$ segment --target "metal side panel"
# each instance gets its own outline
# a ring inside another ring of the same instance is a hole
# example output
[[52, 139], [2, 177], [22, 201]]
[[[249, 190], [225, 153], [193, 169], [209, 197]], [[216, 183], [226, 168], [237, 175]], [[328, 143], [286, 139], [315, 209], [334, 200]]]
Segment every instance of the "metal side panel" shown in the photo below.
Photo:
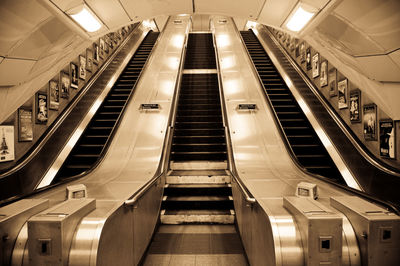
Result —
[[44, 199], [25, 199], [20, 201], [19, 201], [1, 208], [0, 209], [0, 237], [2, 241], [0, 251], [0, 259], [1, 265], [9, 265], [10, 263], [12, 253], [18, 236], [24, 225], [29, 218], [34, 215], [49, 207], [49, 201]]

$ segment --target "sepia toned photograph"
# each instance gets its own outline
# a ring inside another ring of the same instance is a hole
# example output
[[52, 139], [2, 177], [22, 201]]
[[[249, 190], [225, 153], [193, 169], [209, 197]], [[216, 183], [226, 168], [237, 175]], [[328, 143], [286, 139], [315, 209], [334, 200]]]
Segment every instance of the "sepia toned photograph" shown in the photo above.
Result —
[[14, 138], [14, 126], [10, 125], [0, 125], [0, 162], [12, 161], [15, 159]]
[[381, 157], [391, 159], [395, 159], [396, 157], [395, 149], [396, 143], [395, 129], [393, 120], [389, 119], [384, 119], [386, 120], [380, 120], [379, 123], [379, 129], [380, 141], [379, 139], [380, 146], [379, 148]]
[[320, 86], [323, 87], [328, 85], [328, 63], [325, 59], [325, 61], [321, 62], [320, 71], [321, 71], [320, 78]]
[[349, 112], [350, 110], [350, 119], [351, 123], [356, 123], [361, 122], [360, 112], [361, 96], [361, 91], [359, 90], [351, 90], [350, 93], [349, 99], [350, 107]]
[[60, 97], [59, 84], [57, 81], [53, 80], [49, 81], [49, 90], [48, 94], [50, 99], [50, 102], [49, 109], [53, 110], [57, 110], [59, 109]]
[[331, 68], [328, 73], [329, 89], [329, 93], [330, 97], [338, 96], [337, 95], [337, 71], [335, 68]]
[[376, 140], [377, 117], [377, 108], [375, 104], [368, 104], [363, 106], [363, 127], [364, 139], [367, 140]]
[[305, 44], [303, 41], [300, 45], [300, 62], [303, 63], [306, 61], [306, 53]]
[[93, 43], [93, 63], [96, 65], [98, 65], [100, 59], [99, 52], [99, 45], [98, 47], [97, 43]]
[[319, 76], [320, 74], [320, 70], [319, 57], [319, 53], [316, 53], [312, 58], [312, 77], [315, 78]]
[[86, 78], [86, 58], [84, 56], [80, 55], [79, 56], [79, 78], [83, 80], [87, 79]]
[[300, 47], [299, 43], [296, 43], [295, 50], [295, 56], [296, 58], [300, 56]]
[[18, 141], [21, 142], [29, 142], [33, 141], [33, 116], [32, 109], [30, 108], [19, 108], [18, 111]]
[[46, 93], [38, 92], [37, 94], [36, 92], [35, 107], [36, 112], [35, 110], [36, 123], [39, 124], [47, 124], [48, 118], [48, 98]]
[[78, 68], [76, 64], [72, 63], [70, 63], [70, 85], [72, 88], [77, 89], [78, 87], [79, 78], [78, 77]]
[[346, 79], [342, 80], [337, 83], [338, 91], [338, 108], [340, 109], [344, 109], [348, 107], [347, 96], [348, 85], [348, 81], [349, 80]]
[[60, 72], [60, 82], [61, 98], [63, 98], [68, 99], [70, 94], [70, 89], [71, 85], [69, 76], [68, 74], [64, 72]]
[[103, 58], [105, 50], [105, 42], [103, 38], [100, 38], [99, 41], [99, 50], [100, 52], [99, 57], [102, 58]]

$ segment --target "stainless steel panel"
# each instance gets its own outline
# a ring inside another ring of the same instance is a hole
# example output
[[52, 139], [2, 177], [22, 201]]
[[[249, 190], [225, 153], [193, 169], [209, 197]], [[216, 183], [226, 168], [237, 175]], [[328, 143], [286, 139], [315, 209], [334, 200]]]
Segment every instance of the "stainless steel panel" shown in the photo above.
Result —
[[348, 218], [356, 233], [356, 235], [360, 248], [362, 265], [399, 265], [400, 259], [400, 217], [378, 206], [357, 197], [347, 196], [343, 196], [341, 197], [331, 197], [330, 205], [343, 213]]
[[306, 265], [319, 265], [323, 263], [331, 263], [327, 265], [341, 265], [342, 249], [342, 219], [340, 216], [316, 201], [307, 198], [289, 197], [284, 197], [283, 202], [284, 207], [292, 213], [300, 229], [303, 245], [304, 254]]
[[1, 265], [8, 265], [10, 264], [12, 252], [18, 235], [21, 229], [27, 220], [32, 216], [46, 209], [49, 205], [49, 201], [44, 199], [25, 199], [20, 201], [19, 201], [1, 208], [0, 209], [0, 235], [1, 239], [0, 258]]
[[95, 199], [72, 199], [57, 205], [41, 213], [36, 215], [28, 220], [28, 240], [29, 257], [31, 265], [67, 265], [72, 238], [77, 224], [86, 214], [96, 208], [96, 203]]

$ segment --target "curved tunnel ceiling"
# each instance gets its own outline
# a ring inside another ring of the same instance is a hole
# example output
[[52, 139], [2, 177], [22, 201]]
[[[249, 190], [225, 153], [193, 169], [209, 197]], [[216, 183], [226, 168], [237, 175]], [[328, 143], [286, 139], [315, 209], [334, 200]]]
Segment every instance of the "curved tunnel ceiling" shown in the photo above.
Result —
[[[78, 47], [78, 43], [95, 39], [122, 26], [147, 19], [174, 14], [221, 14], [234, 17], [238, 21], [252, 20], [263, 24], [284, 30], [284, 22], [299, 1], [295, 0], [135, 0], [86, 0], [85, 3], [97, 14], [105, 26], [93, 35], [84, 35], [65, 14], [66, 11], [82, 3], [84, 0], [3, 0], [0, 7], [0, 86], [14, 86], [32, 78], [45, 66], [57, 59], [56, 53], [63, 53], [64, 49], [72, 50]], [[312, 40], [337, 51], [338, 57], [342, 53], [353, 58], [353, 66], [372, 80], [400, 82], [400, 1], [396, 0], [303, 0], [301, 1], [316, 8], [320, 12], [300, 36], [307, 40]], [[37, 63], [44, 60], [45, 64], [41, 63], [39, 69]], [[8, 69], [19, 69], [12, 73]]]

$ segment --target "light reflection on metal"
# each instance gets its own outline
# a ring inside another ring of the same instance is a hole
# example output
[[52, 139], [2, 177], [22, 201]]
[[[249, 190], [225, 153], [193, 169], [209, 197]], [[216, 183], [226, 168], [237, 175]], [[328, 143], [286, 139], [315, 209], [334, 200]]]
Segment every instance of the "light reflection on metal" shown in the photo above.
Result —
[[185, 36], [182, 34], [178, 34], [180, 35], [175, 35], [171, 38], [172, 40], [171, 44], [175, 46], [174, 47], [178, 48], [182, 47], [183, 41], [184, 43]]
[[220, 66], [221, 64], [221, 69], [225, 70], [228, 69], [229, 69], [235, 66], [236, 64], [233, 56], [228, 56], [221, 59], [221, 61]]
[[216, 39], [218, 47], [224, 48], [225, 47], [229, 46], [231, 43], [231, 41], [228, 35], [222, 34], [220, 35], [218, 35]]

